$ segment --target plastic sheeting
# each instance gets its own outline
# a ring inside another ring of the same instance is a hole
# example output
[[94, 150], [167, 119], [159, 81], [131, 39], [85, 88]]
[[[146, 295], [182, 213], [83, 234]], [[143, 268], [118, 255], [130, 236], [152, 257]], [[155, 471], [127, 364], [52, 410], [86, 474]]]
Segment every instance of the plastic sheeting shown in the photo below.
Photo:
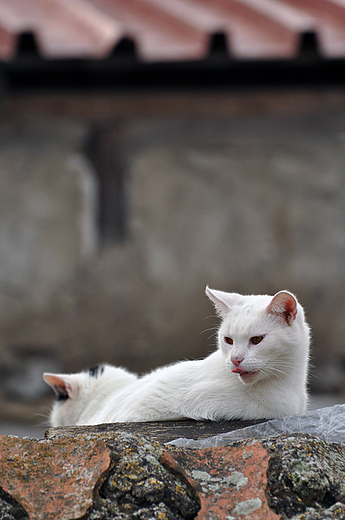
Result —
[[168, 443], [179, 447], [196, 448], [206, 448], [224, 446], [231, 444], [233, 442], [251, 438], [258, 438], [276, 436], [280, 434], [306, 433], [316, 436], [328, 442], [332, 442], [345, 443], [345, 404], [339, 404], [333, 406], [310, 411], [301, 416], [292, 416], [271, 420], [241, 429], [200, 440], [181, 438], [172, 441]]

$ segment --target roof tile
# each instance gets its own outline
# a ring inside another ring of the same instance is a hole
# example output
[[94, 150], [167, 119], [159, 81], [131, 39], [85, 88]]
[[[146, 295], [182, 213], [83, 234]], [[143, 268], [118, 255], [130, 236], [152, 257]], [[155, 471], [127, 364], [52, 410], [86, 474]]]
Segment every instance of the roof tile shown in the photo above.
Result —
[[106, 58], [125, 36], [135, 42], [138, 55], [143, 61], [164, 61], [199, 60], [208, 56], [212, 36], [217, 33], [223, 33], [230, 44], [230, 53], [236, 59], [268, 59], [272, 58], [291, 59], [298, 54], [302, 34], [312, 32], [317, 34], [321, 54], [327, 58], [345, 56], [345, 0], [124, 0], [0, 0], [0, 60], [10, 60], [15, 56], [18, 36], [24, 32], [31, 32], [35, 35], [41, 55], [46, 58]]

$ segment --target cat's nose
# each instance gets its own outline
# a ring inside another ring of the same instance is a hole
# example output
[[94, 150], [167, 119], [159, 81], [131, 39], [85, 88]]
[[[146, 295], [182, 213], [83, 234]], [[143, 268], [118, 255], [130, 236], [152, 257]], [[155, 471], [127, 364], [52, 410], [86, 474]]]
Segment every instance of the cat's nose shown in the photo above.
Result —
[[231, 361], [237, 368], [243, 360], [244, 359], [243, 357], [238, 355], [233, 355], [235, 356], [231, 356]]

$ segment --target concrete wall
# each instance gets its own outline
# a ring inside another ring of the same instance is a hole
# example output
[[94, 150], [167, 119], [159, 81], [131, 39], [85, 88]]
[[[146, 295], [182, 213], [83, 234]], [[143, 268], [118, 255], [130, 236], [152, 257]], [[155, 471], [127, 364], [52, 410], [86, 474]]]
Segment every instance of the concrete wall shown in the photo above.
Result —
[[272, 293], [285, 288], [295, 292], [304, 306], [313, 329], [315, 371], [321, 377], [310, 382], [319, 389], [341, 389], [343, 384], [345, 309], [344, 297], [345, 281], [345, 102], [343, 96], [330, 100], [315, 104], [306, 112], [298, 101], [293, 111], [247, 110], [246, 115], [224, 114], [218, 100], [217, 110], [203, 115], [203, 105], [200, 100], [200, 113], [184, 117], [181, 109], [175, 114], [131, 114], [121, 121], [115, 120], [116, 110], [98, 123], [111, 138], [106, 152], [115, 156], [113, 168], [123, 175], [122, 205], [126, 224], [122, 239], [101, 236], [99, 229], [99, 201], [104, 187], [97, 160], [86, 151], [94, 131], [92, 115], [79, 116], [29, 113], [21, 120], [15, 111], [8, 110], [0, 131], [0, 325], [1, 416], [9, 418], [32, 414], [46, 393], [39, 376], [43, 370], [79, 370], [103, 360], [140, 371], [177, 359], [204, 356], [214, 347], [213, 328], [217, 323], [212, 307], [204, 295], [205, 286], [248, 293]]

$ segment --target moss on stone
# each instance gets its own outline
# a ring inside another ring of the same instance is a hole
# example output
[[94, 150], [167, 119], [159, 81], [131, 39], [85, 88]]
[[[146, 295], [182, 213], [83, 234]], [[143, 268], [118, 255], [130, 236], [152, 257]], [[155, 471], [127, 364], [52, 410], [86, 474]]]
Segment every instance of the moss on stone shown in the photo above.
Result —
[[96, 493], [93, 507], [84, 518], [84, 520], [123, 519], [151, 520], [156, 518], [160, 520], [185, 520], [195, 518], [200, 506], [195, 492], [192, 487], [185, 482], [178, 476], [173, 474], [158, 461], [164, 448], [160, 444], [129, 434], [115, 434], [104, 439], [110, 449], [112, 462], [110, 471]]
[[276, 438], [268, 440], [262, 443], [270, 450], [271, 454], [267, 475], [268, 479], [267, 496], [269, 506], [284, 518], [292, 518], [296, 517], [305, 520], [313, 518], [312, 514], [327, 514], [324, 518], [338, 518], [330, 508], [335, 507], [336, 503], [341, 503], [338, 508], [341, 512], [345, 498], [345, 447], [338, 444], [328, 444], [320, 439], [307, 435], [282, 435]]

